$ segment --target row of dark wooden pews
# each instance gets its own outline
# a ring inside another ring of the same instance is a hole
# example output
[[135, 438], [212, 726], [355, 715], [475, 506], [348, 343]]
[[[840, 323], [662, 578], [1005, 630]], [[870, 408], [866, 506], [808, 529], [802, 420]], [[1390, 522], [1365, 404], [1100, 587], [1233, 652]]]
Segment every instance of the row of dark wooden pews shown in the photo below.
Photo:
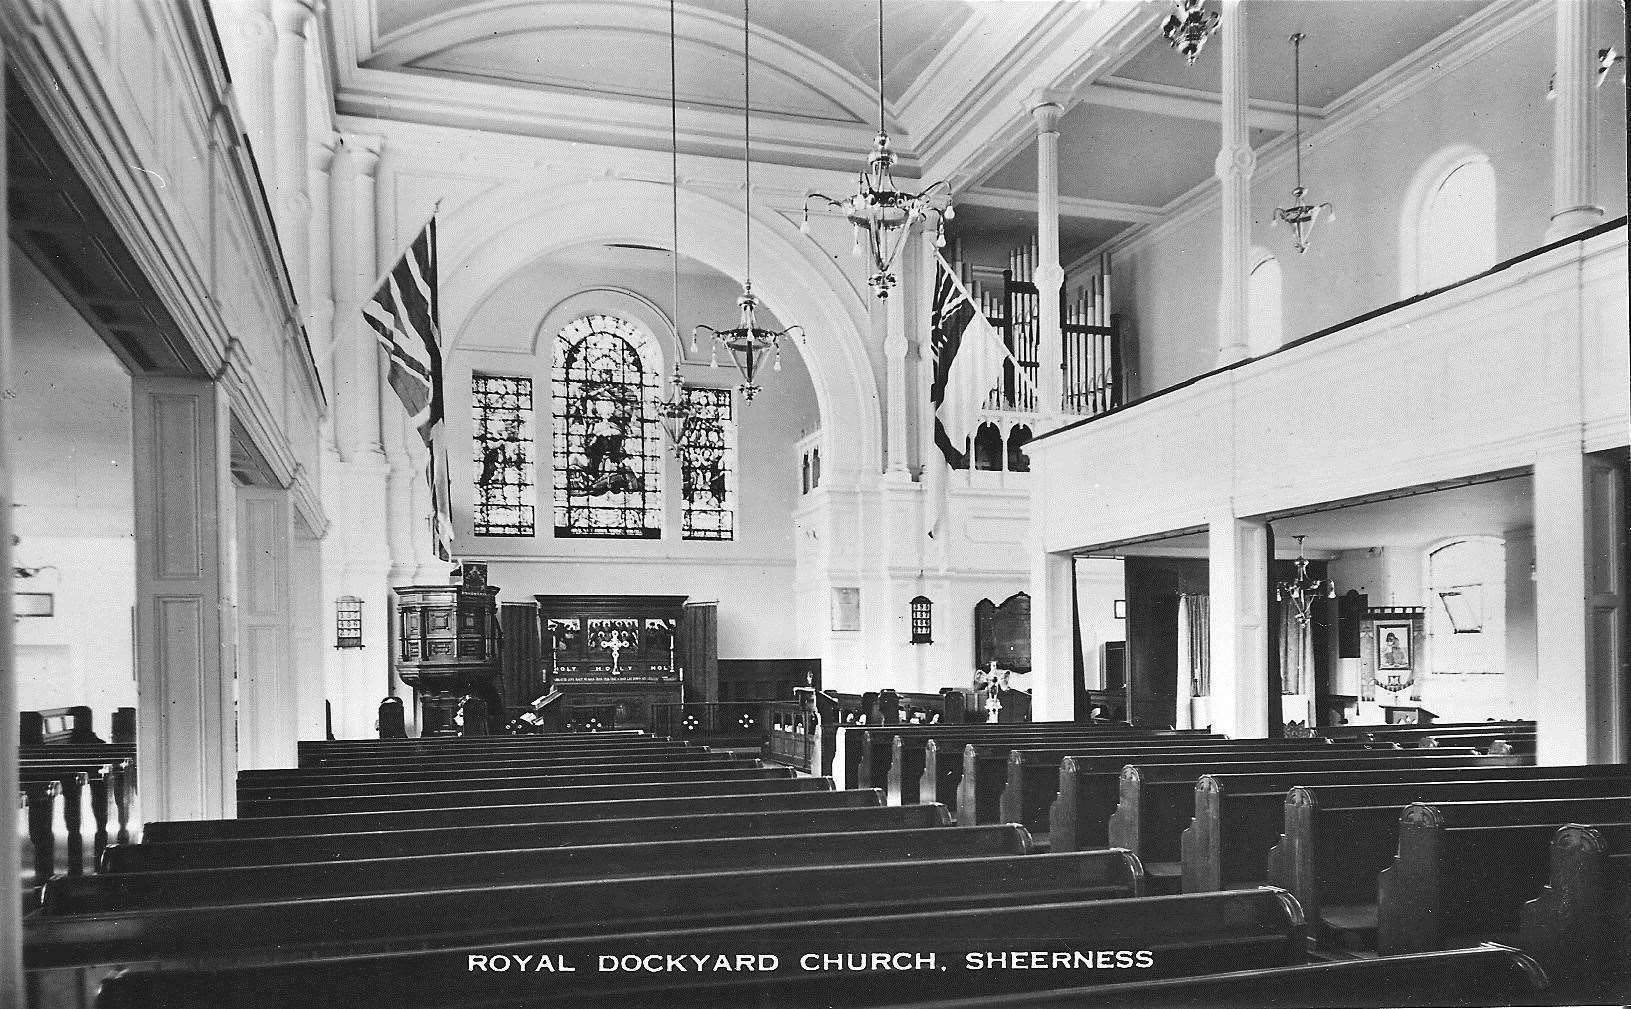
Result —
[[96, 861], [111, 840], [129, 841], [139, 821], [134, 743], [25, 742], [19, 749], [19, 839], [25, 855], [20, 869], [26, 909], [37, 903], [41, 887], [53, 876], [77, 876], [95, 871]]
[[[239, 819], [147, 824], [139, 842], [109, 845], [96, 875], [52, 879], [40, 910], [26, 920], [26, 960], [37, 1007], [95, 1004], [105, 1007], [303, 1007], [728, 1006], [1104, 1006], [1352, 1004], [1355, 989], [1374, 1005], [1531, 1003], [1544, 996], [1545, 978], [1528, 957], [1500, 945], [1343, 962], [1311, 961], [1304, 912], [1286, 890], [1270, 887], [1150, 896], [1140, 858], [1122, 848], [1043, 852], [1023, 823], [958, 824], [945, 803], [886, 804], [881, 787], [844, 788], [746, 757], [633, 733], [589, 736], [301, 743], [299, 768], [241, 773]], [[1149, 733], [1123, 726], [1095, 729], [1065, 745], [1168, 754], [1180, 739], [1196, 753], [1215, 753], [1224, 741], [1206, 734]], [[989, 747], [1008, 726], [977, 727], [966, 746]], [[1317, 743], [1330, 753], [1399, 753], [1397, 749]], [[1031, 730], [1018, 744], [1042, 743], [1051, 732]]]

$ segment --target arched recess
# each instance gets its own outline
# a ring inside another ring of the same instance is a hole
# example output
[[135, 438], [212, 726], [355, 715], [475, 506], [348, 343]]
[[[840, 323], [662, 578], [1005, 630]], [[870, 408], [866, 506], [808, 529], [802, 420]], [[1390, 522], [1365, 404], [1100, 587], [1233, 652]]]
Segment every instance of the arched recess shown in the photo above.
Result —
[[1278, 259], [1266, 249], [1254, 246], [1250, 253], [1251, 268], [1248, 275], [1249, 349], [1252, 356], [1260, 356], [1276, 349], [1283, 343], [1283, 273]]
[[1497, 180], [1490, 159], [1482, 150], [1467, 144], [1454, 144], [1441, 149], [1420, 166], [1405, 194], [1400, 216], [1399, 247], [1400, 267], [1400, 297], [1410, 297], [1474, 275], [1497, 263]]
[[[636, 243], [664, 247], [670, 242], [670, 189], [665, 185], [616, 179], [599, 179], [554, 187], [518, 183], [490, 191], [440, 220], [443, 333], [452, 334], [450, 358], [466, 339], [466, 325], [484, 297], [520, 269], [553, 252], [588, 243]], [[853, 479], [882, 470], [882, 409], [865, 344], [870, 327], [865, 304], [835, 264], [781, 215], [771, 212], [753, 217], [754, 287], [764, 306], [785, 324], [799, 323], [807, 334], [797, 348], [808, 367], [829, 452], [825, 472]], [[742, 278], [741, 207], [682, 189], [679, 208], [682, 254], [737, 280]]]

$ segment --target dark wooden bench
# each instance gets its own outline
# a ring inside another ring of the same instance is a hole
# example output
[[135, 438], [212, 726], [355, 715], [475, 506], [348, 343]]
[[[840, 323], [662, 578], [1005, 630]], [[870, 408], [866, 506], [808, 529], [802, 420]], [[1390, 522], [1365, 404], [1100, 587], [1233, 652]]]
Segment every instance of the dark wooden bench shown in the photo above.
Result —
[[[1258, 755], [1265, 759], [1375, 752], [1366, 744], [1306, 741], [1210, 740], [1189, 744], [1172, 740], [1165, 746], [1134, 743], [1130, 746], [1110, 745], [1079, 747], [1038, 747], [1028, 750], [1033, 761], [1058, 757], [1061, 767], [1066, 756], [1123, 756], [1123, 763], [1144, 760], [1156, 762], [1194, 755], [1196, 760], [1211, 755]], [[1003, 813], [1002, 800], [1009, 782], [1011, 747], [976, 745], [965, 748], [962, 774], [959, 781], [957, 809], [960, 823], [997, 822]], [[1037, 825], [1046, 826], [1049, 804], [1033, 791], [1034, 802], [1027, 811], [1023, 803], [1010, 800], [1009, 809], [1023, 816], [1029, 814]]]
[[654, 789], [665, 784], [679, 786], [701, 783], [734, 783], [758, 780], [784, 780], [793, 776], [791, 769], [776, 767], [747, 767], [710, 770], [562, 776], [545, 785], [490, 790], [473, 781], [470, 789], [455, 791], [422, 791], [405, 793], [240, 801], [238, 808], [239, 818], [316, 815], [320, 814], [387, 811], [460, 806], [505, 805], [566, 801], [575, 796], [591, 797], [596, 790], [624, 786], [640, 789]]
[[[973, 742], [984, 743], [1010, 740], [1027, 745], [1058, 745], [1073, 740], [1096, 743], [1110, 740], [1148, 741], [1150, 745], [1211, 739], [1222, 740], [1225, 736], [1187, 730], [1121, 730], [1059, 738], [1015, 737], [943, 734], [919, 737], [897, 737], [892, 743], [886, 786], [886, 802], [905, 803], [921, 801], [938, 801], [924, 796], [923, 790], [929, 742], [935, 740], [937, 754], [945, 754], [948, 746]], [[955, 795], [955, 782], [949, 782], [950, 791]]]
[[18, 762], [23, 772], [46, 770], [85, 771], [90, 777], [92, 814], [97, 829], [95, 851], [97, 855], [110, 839], [125, 842], [132, 840], [131, 827], [133, 823], [139, 828], [139, 811], [134, 763], [130, 758], [99, 759], [89, 758], [53, 758], [25, 757]]
[[90, 706], [75, 706], [19, 712], [19, 740], [24, 745], [52, 745], [102, 742], [93, 732], [93, 714]]
[[1486, 752], [1496, 755], [1526, 755], [1533, 756], [1537, 751], [1537, 739], [1533, 737], [1521, 737], [1515, 738], [1501, 737], [1491, 743]]
[[476, 770], [450, 776], [423, 776], [409, 772], [359, 781], [298, 781], [286, 784], [240, 781], [237, 790], [239, 804], [288, 799], [466, 791], [477, 787], [490, 790], [575, 784], [614, 784], [683, 779], [681, 774], [709, 777], [725, 776], [725, 772], [766, 769], [758, 758], [736, 758], [727, 760], [688, 761], [580, 766], [574, 765], [553, 768]]
[[270, 768], [239, 771], [239, 784], [275, 784], [308, 781], [338, 781], [408, 774], [439, 776], [459, 774], [471, 769], [546, 769], [570, 766], [600, 766], [624, 763], [648, 763], [675, 760], [690, 761], [729, 760], [739, 756], [728, 751], [712, 751], [705, 747], [663, 747], [628, 750], [610, 750], [517, 756], [499, 755], [486, 759], [438, 760], [414, 758], [381, 762], [321, 764], [297, 768]]
[[[824, 843], [834, 852], [849, 852], [850, 838], [872, 837], [881, 852], [913, 852], [900, 844], [933, 844], [913, 832], [952, 825], [947, 811], [937, 805], [814, 812], [784, 827], [800, 828], [782, 833], [747, 833], [734, 837], [641, 836], [637, 831], [608, 831], [615, 840], [588, 838], [551, 849], [510, 846], [496, 850], [352, 860], [328, 860], [308, 862], [106, 874], [51, 882], [45, 890], [45, 913], [69, 914], [132, 910], [148, 906], [189, 906], [408, 891], [520, 884], [783, 864], [788, 857], [803, 862], [818, 856]], [[866, 860], [848, 854], [842, 861]]]
[[[1052, 850], [1077, 850], [1104, 846], [1108, 841], [1108, 822], [1120, 801], [1121, 770], [1130, 759], [1083, 756], [1066, 757], [1061, 763], [1059, 792], [1049, 812], [1049, 839]], [[1274, 754], [1231, 754], [1172, 762], [1179, 768], [1173, 774], [1188, 775], [1192, 785], [1201, 774], [1246, 769], [1243, 765], [1257, 764], [1256, 770], [1291, 769], [1286, 761], [1294, 761], [1298, 770], [1339, 770], [1357, 766], [1372, 769], [1392, 769], [1428, 766], [1461, 766], [1478, 755], [1446, 753], [1424, 754], [1358, 750], [1354, 751], [1333, 751], [1325, 767], [1307, 753], [1285, 752]], [[1148, 754], [1134, 758], [1145, 764], [1153, 762]]]
[[1269, 851], [1267, 866], [1269, 883], [1290, 890], [1302, 904], [1318, 941], [1334, 945], [1370, 945], [1377, 928], [1378, 873], [1392, 865], [1397, 851], [1401, 811], [1417, 796], [1430, 798], [1435, 807], [1490, 824], [1552, 821], [1553, 826], [1569, 822], [1576, 813], [1581, 815], [1625, 809], [1628, 799], [1528, 800], [1520, 803], [1464, 802], [1454, 799], [1455, 783], [1431, 784], [1295, 787], [1287, 793], [1282, 839]]
[[319, 904], [306, 902], [153, 910], [118, 914], [100, 921], [85, 917], [35, 917], [28, 928], [29, 964], [36, 969], [103, 963], [228, 960], [244, 952], [258, 959], [298, 959], [318, 953], [334, 954], [413, 947], [426, 942], [543, 940], [585, 934], [609, 934], [682, 923], [691, 927], [796, 920], [818, 920], [869, 912], [949, 910], [1030, 902], [1119, 899], [1137, 896], [1137, 863], [1119, 851], [1050, 856], [987, 853], [979, 857], [930, 858], [733, 869], [703, 873], [668, 873], [602, 881], [569, 881], [502, 889], [485, 906], [481, 890], [456, 889]]
[[1560, 827], [1551, 840], [1548, 876], [1544, 890], [1520, 910], [1520, 945], [1544, 964], [1550, 975], [1581, 1004], [1594, 1003], [1625, 1004], [1631, 1000], [1631, 827], [1625, 824], [1575, 825]]
[[[950, 726], [893, 726], [885, 738], [891, 740], [894, 734], [932, 737], [937, 731], [954, 728], [984, 732], [1024, 735], [1030, 734], [1045, 735], [1076, 731], [1089, 727], [1073, 722], [1045, 722]], [[835, 744], [836, 751], [834, 767], [842, 772], [839, 781], [847, 787], [857, 787], [860, 780], [860, 766], [864, 752], [863, 737], [875, 727], [866, 725], [844, 725], [837, 728]], [[885, 787], [886, 770], [880, 777], [879, 784], [865, 787]]]
[[1282, 1006], [1309, 1009], [1348, 1009], [1355, 1006], [1541, 1005], [1538, 995], [1549, 990], [1548, 977], [1523, 951], [1488, 943], [1475, 948], [1393, 957], [1333, 961], [1179, 978], [1119, 983], [1095, 987], [963, 999], [893, 1002], [888, 1009], [1156, 1009], [1162, 1007]]
[[544, 760], [607, 756], [612, 757], [661, 756], [679, 753], [708, 753], [711, 748], [695, 745], [662, 743], [646, 745], [633, 744], [587, 748], [550, 747], [533, 749], [509, 747], [472, 749], [449, 752], [362, 753], [353, 755], [337, 755], [314, 759], [301, 758], [298, 769], [302, 770], [353, 773], [368, 769], [418, 765], [455, 767], [473, 764], [534, 762]]
[[443, 747], [454, 748], [490, 744], [539, 745], [553, 743], [566, 743], [591, 745], [598, 742], [612, 741], [662, 739], [643, 730], [630, 729], [588, 733], [569, 732], [541, 733], [509, 736], [459, 737], [436, 736], [402, 739], [357, 739], [301, 740], [296, 743], [299, 752], [323, 752], [339, 750], [382, 749], [405, 747]]
[[1494, 728], [1506, 727], [1516, 731], [1534, 730], [1537, 724], [1532, 720], [1514, 720], [1496, 721], [1487, 720], [1466, 722], [1440, 722], [1424, 724], [1354, 723], [1316, 727], [1312, 732], [1317, 736], [1336, 739], [1348, 738], [1356, 739], [1364, 735], [1380, 732], [1425, 731], [1447, 732], [1461, 730], [1478, 731]]
[[660, 811], [671, 815], [621, 816], [616, 804], [583, 804], [582, 819], [539, 823], [512, 823], [484, 826], [159, 843], [113, 846], [104, 857], [104, 872], [143, 872], [338, 860], [370, 859], [574, 845], [838, 831], [876, 821], [876, 789], [690, 800], [690, 805]]
[[[646, 1004], [713, 1006], [854, 1006], [896, 1002], [904, 984], [921, 998], [978, 995], [1125, 979], [1131, 972], [1086, 968], [1035, 970], [962, 970], [966, 953], [1010, 950], [1020, 936], [1025, 950], [1146, 949], [1156, 953], [1145, 975], [1172, 976], [1300, 963], [1305, 957], [1303, 926], [1295, 904], [1278, 890], [1266, 889], [1171, 897], [1037, 903], [1032, 901], [997, 907], [684, 927], [605, 935], [579, 934], [548, 938], [547, 952], [578, 969], [541, 978], [532, 972], [470, 970], [469, 956], [545, 953], [536, 940], [415, 952], [165, 971], [141, 968], [125, 971], [103, 984], [102, 1009], [163, 1006], [167, 1009], [309, 1006], [314, 992], [349, 1009], [380, 1009], [451, 1004], [527, 1005]], [[777, 961], [745, 976], [708, 972], [597, 972], [598, 955], [629, 955], [687, 956], [777, 955]], [[917, 970], [905, 976], [883, 971], [810, 970], [800, 960], [811, 954], [901, 950], [933, 954], [949, 970]], [[1101, 943], [1083, 937], [1115, 937]]]
[[[1117, 807], [1107, 823], [1108, 843], [1134, 851], [1145, 863], [1151, 877], [1168, 886], [1179, 887], [1182, 876], [1182, 832], [1192, 823], [1200, 772], [1210, 772], [1218, 768], [1199, 764], [1170, 763], [1156, 766], [1127, 765], [1119, 777]], [[1231, 766], [1241, 772], [1308, 772], [1335, 771], [1377, 763], [1408, 767], [1408, 762], [1416, 758], [1408, 752], [1389, 751], [1397, 756], [1292, 760], [1279, 760], [1269, 763], [1239, 763]], [[1273, 842], [1262, 848], [1263, 859]], [[1469, 758], [1478, 756], [1472, 751], [1466, 751]]]
[[94, 807], [90, 774], [83, 770], [25, 769], [18, 775], [23, 787], [54, 781], [59, 785], [60, 804], [65, 835], [61, 840], [65, 846], [56, 862], [66, 865], [66, 875], [77, 876], [94, 870], [98, 852], [97, 839], [99, 833], [105, 843], [105, 804], [103, 808], [103, 823], [99, 829]]
[[[1005, 769], [1006, 775], [999, 804], [999, 816], [1005, 822], [1022, 822], [1036, 830], [1047, 830], [1049, 809], [1058, 793], [1060, 765], [1067, 753], [1055, 748], [1017, 749], [1010, 752]], [[1183, 745], [1193, 743], [1199, 748], [1214, 749], [1237, 747], [1266, 750], [1324, 748], [1330, 745], [1303, 739], [1249, 740], [1234, 741], [1224, 737], [1202, 736], [1185, 738]], [[1218, 746], [1202, 746], [1203, 741], [1217, 742]]]
[[1471, 746], [1488, 753], [1497, 742], [1504, 742], [1510, 745], [1526, 744], [1531, 745], [1536, 742], [1536, 735], [1520, 735], [1497, 731], [1486, 733], [1462, 733], [1450, 735], [1431, 735], [1422, 738], [1419, 743], [1420, 748], [1432, 748], [1444, 746]]
[[[830, 778], [792, 778], [737, 780], [614, 786], [553, 790], [553, 802], [540, 799], [507, 805], [454, 806], [382, 812], [336, 813], [266, 818], [155, 822], [147, 826], [146, 842], [222, 839], [240, 837], [276, 837], [307, 834], [549, 822], [581, 819], [604, 815], [649, 816], [701, 808], [699, 800], [710, 797], [758, 801], [795, 793], [833, 791]], [[881, 804], [881, 794], [875, 790], [858, 790], [876, 795]]]
[[1519, 911], [1525, 901], [1539, 895], [1548, 877], [1552, 841], [1559, 827], [1573, 823], [1631, 823], [1631, 786], [1611, 780], [1597, 783], [1620, 787], [1612, 797], [1600, 790], [1594, 797], [1581, 790], [1568, 799], [1560, 788], [1557, 796], [1510, 802], [1463, 798], [1464, 792], [1407, 805], [1399, 819], [1396, 855], [1377, 878], [1377, 949], [1382, 952], [1414, 952], [1442, 948], [1455, 936], [1516, 937], [1519, 930]]
[[[897, 804], [920, 801], [919, 785], [923, 772], [927, 743], [931, 738], [939, 741], [942, 748], [949, 742], [993, 742], [1011, 739], [1040, 741], [1035, 733], [1008, 734], [999, 731], [1003, 726], [945, 726], [935, 732], [906, 734], [884, 729], [868, 731], [862, 737], [859, 779], [873, 787], [885, 787], [886, 802]], [[1166, 738], [1176, 736], [1191, 738], [1197, 735], [1186, 730], [1144, 730], [1129, 728], [1100, 729], [1085, 724], [1077, 731], [1044, 734], [1049, 742], [1064, 742], [1078, 740]]]
[[32, 867], [19, 867], [36, 887], [55, 876], [68, 874], [69, 869], [67, 821], [61, 786], [56, 779], [43, 781], [23, 782], [18, 786], [23, 798], [32, 857]]
[[1524, 780], [1552, 777], [1631, 777], [1631, 768], [1612, 765], [1576, 765], [1564, 767], [1536, 767], [1518, 763], [1520, 757], [1471, 757], [1476, 766], [1426, 767], [1386, 770], [1247, 773], [1229, 772], [1204, 775], [1196, 782], [1194, 819], [1182, 836], [1185, 893], [1257, 885], [1265, 881], [1267, 851], [1277, 843], [1284, 827], [1285, 794], [1296, 785], [1313, 786], [1447, 781]]

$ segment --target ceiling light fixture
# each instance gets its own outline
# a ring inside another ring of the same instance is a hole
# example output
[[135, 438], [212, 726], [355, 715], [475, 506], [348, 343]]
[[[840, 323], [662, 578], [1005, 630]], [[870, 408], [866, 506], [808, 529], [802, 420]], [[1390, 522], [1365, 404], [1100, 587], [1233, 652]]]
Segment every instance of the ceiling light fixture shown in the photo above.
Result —
[[801, 326], [791, 326], [779, 332], [759, 327], [754, 319], [759, 300], [752, 290], [751, 275], [751, 122], [748, 0], [743, 0], [744, 115], [744, 208], [745, 264], [743, 290], [736, 303], [740, 312], [739, 324], [734, 328], [723, 330], [700, 324], [693, 329], [692, 342], [693, 350], [699, 333], [708, 333], [713, 343], [712, 365], [717, 365], [718, 348], [725, 347], [744, 380], [740, 388], [745, 401], [752, 401], [760, 388], [756, 381], [766, 354], [774, 355], [774, 371], [781, 368], [781, 342], [784, 338], [797, 339], [804, 335]]
[[886, 298], [898, 281], [891, 270], [914, 223], [934, 218], [937, 247], [945, 247], [944, 223], [955, 216], [949, 182], [937, 181], [915, 195], [899, 190], [891, 172], [897, 161], [886, 127], [884, 81], [884, 0], [878, 0], [878, 130], [865, 170], [859, 173], [857, 193], [841, 201], [816, 192], [806, 196], [801, 232], [809, 233], [810, 200], [824, 201], [827, 209], [842, 212], [851, 224], [854, 241], [852, 254], [861, 255], [864, 236], [872, 272], [867, 281], [878, 298]]
[[1302, 182], [1301, 159], [1300, 62], [1300, 46], [1305, 37], [1301, 32], [1289, 37], [1294, 49], [1294, 131], [1295, 183], [1292, 193], [1292, 206], [1275, 209], [1272, 225], [1286, 225], [1292, 228], [1294, 249], [1300, 254], [1305, 253], [1310, 246], [1314, 229], [1322, 214], [1329, 220], [1334, 220], [1336, 216], [1332, 203], [1310, 204], [1306, 202], [1306, 190]]
[[1309, 562], [1303, 555], [1304, 534], [1292, 537], [1298, 542], [1298, 556], [1295, 561], [1296, 575], [1294, 579], [1278, 583], [1276, 587], [1276, 597], [1278, 601], [1290, 604], [1293, 608], [1293, 616], [1299, 624], [1306, 626], [1309, 621], [1314, 599], [1322, 597], [1334, 600], [1337, 595], [1334, 582], [1328, 579], [1312, 579], [1308, 577], [1307, 570]]
[[669, 0], [670, 18], [671, 207], [672, 239], [671, 262], [672, 297], [672, 323], [674, 362], [672, 375], [665, 389], [659, 392], [653, 405], [674, 454], [680, 456], [687, 426], [692, 416], [693, 406], [684, 383], [681, 366], [685, 352], [679, 336], [680, 316], [680, 290], [678, 264], [678, 162], [677, 117], [677, 39], [676, 0]]
[[1205, 0], [1174, 0], [1174, 9], [1163, 22], [1161, 32], [1172, 47], [1185, 57], [1187, 64], [1193, 66], [1197, 61], [1200, 51], [1219, 24], [1220, 16], [1218, 12], [1205, 10]]

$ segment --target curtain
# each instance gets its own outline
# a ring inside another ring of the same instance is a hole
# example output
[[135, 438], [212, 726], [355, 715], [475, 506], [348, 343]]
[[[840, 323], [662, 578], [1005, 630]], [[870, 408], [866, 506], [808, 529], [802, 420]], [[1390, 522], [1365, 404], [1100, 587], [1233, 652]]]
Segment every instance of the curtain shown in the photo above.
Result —
[[1296, 620], [1294, 606], [1282, 605], [1277, 607], [1279, 613], [1277, 643], [1280, 650], [1281, 691], [1282, 695], [1306, 695], [1310, 693], [1314, 670], [1313, 622], [1303, 623]]
[[[1181, 594], [1178, 601], [1178, 667], [1179, 677], [1178, 692], [1181, 709], [1187, 707], [1184, 703], [1188, 698], [1209, 696], [1211, 687], [1210, 620], [1209, 596], [1204, 594]], [[1181, 711], [1180, 717], [1187, 717], [1187, 711]]]

